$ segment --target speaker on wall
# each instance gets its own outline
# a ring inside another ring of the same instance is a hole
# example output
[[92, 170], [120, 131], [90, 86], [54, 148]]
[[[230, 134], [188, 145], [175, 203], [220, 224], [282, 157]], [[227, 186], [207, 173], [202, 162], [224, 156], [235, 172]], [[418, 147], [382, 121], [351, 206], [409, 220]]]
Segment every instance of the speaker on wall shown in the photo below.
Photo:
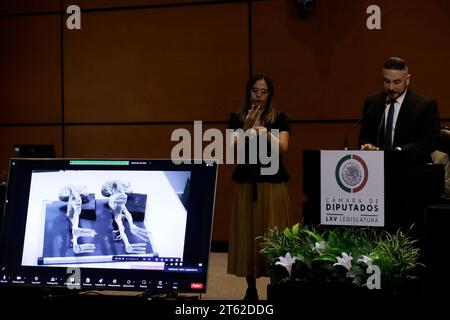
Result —
[[302, 9], [309, 10], [313, 9], [315, 5], [315, 0], [297, 0], [298, 3]]
[[299, 17], [303, 20], [310, 18], [313, 14], [315, 10], [316, 4], [316, 0], [292, 0], [295, 1], [295, 5], [297, 8], [297, 12]]

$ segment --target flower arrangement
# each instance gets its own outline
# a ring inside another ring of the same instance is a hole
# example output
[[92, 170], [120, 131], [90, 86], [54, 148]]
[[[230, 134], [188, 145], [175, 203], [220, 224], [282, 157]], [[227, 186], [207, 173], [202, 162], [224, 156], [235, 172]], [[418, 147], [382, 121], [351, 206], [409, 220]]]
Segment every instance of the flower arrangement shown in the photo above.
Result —
[[268, 261], [271, 267], [271, 285], [286, 282], [301, 282], [321, 286], [330, 285], [366, 287], [370, 289], [389, 289], [394, 290], [408, 280], [418, 278], [414, 275], [418, 267], [423, 266], [419, 261], [419, 249], [415, 246], [417, 241], [400, 230], [393, 234], [379, 229], [370, 228], [342, 227], [319, 232], [313, 228], [303, 227], [297, 224], [290, 228], [287, 228], [281, 232], [275, 227], [262, 237], [262, 254]]

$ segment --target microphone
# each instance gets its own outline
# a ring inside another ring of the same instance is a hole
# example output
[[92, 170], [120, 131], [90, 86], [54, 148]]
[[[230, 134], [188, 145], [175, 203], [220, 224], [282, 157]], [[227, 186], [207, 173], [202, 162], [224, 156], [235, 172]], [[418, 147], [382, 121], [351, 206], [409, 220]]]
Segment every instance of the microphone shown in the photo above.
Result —
[[350, 128], [345, 136], [344, 143], [344, 150], [348, 150], [348, 139], [350, 134], [365, 118], [374, 108], [375, 105], [373, 103], [367, 110], [357, 121], [354, 125]]

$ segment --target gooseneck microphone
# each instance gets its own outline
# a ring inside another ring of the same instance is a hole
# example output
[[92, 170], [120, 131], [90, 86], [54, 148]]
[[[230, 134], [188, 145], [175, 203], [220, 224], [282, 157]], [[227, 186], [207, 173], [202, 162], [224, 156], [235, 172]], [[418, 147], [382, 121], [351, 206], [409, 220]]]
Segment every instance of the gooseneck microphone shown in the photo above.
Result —
[[365, 118], [374, 108], [375, 105], [373, 103], [367, 110], [357, 121], [354, 125], [350, 128], [345, 136], [344, 143], [344, 150], [348, 150], [348, 139], [350, 134]]

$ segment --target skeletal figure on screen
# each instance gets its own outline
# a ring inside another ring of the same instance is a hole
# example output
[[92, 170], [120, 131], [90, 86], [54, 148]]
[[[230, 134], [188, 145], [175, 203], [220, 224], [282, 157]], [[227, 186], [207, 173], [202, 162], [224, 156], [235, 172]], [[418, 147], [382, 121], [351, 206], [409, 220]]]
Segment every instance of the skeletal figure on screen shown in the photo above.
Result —
[[118, 241], [122, 240], [125, 246], [125, 251], [128, 253], [132, 253], [141, 254], [146, 253], [146, 243], [136, 243], [132, 244], [131, 245], [125, 232], [124, 219], [128, 221], [130, 232], [145, 242], [149, 242], [149, 232], [145, 229], [135, 225], [131, 214], [126, 207], [128, 196], [132, 191], [129, 183], [126, 183], [119, 180], [110, 180], [103, 184], [101, 191], [102, 195], [109, 197], [109, 206], [111, 210], [113, 221], [116, 223], [113, 223], [114, 228], [113, 233], [114, 240]]
[[59, 199], [64, 202], [67, 202], [67, 211], [66, 216], [70, 222], [70, 226], [72, 235], [72, 247], [75, 254], [86, 253], [92, 253], [95, 249], [95, 245], [90, 243], [82, 244], [78, 243], [78, 237], [94, 237], [97, 233], [92, 229], [79, 227], [79, 221], [82, 209], [82, 204], [88, 201], [89, 195], [86, 186], [80, 185], [69, 185], [62, 187], [59, 193]]

